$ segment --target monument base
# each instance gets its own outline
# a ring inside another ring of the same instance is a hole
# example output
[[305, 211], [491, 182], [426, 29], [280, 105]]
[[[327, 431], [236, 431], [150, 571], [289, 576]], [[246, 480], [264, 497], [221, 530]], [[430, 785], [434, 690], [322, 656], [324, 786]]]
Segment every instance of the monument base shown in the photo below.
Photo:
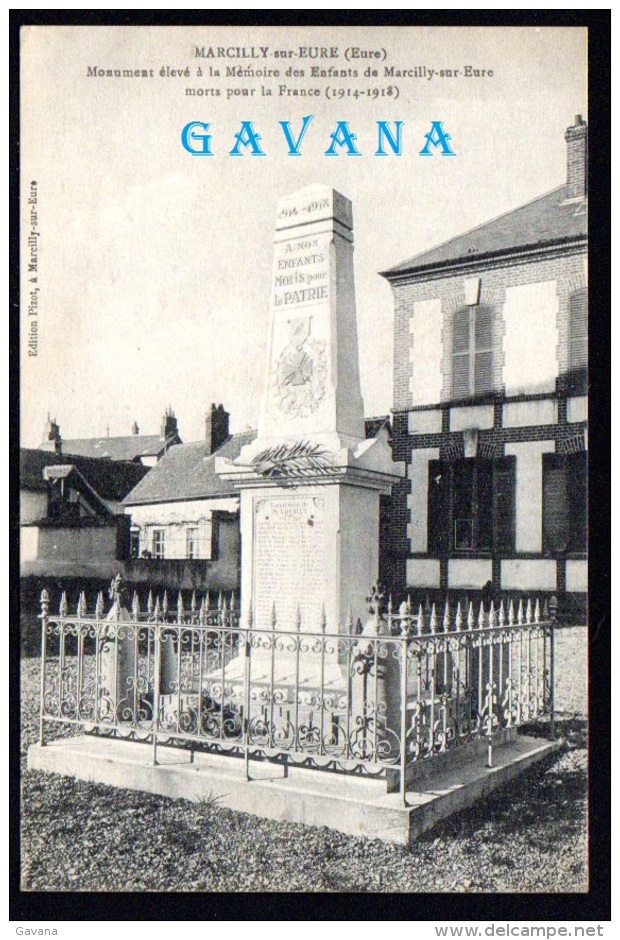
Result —
[[399, 793], [387, 793], [386, 780], [356, 777], [250, 760], [250, 781], [245, 780], [243, 761], [232, 757], [201, 753], [164, 746], [158, 748], [158, 765], [152, 765], [152, 746], [148, 744], [87, 736], [60, 739], [46, 746], [32, 745], [28, 753], [28, 769], [64, 774], [87, 781], [194, 801], [216, 798], [219, 806], [275, 820], [329, 827], [352, 836], [362, 836], [407, 845], [447, 816], [470, 806], [554, 751], [558, 743], [527, 737], [518, 737], [511, 744], [494, 750], [494, 766], [488, 769], [481, 755], [457, 767], [444, 763], [440, 770], [408, 785], [405, 806]]

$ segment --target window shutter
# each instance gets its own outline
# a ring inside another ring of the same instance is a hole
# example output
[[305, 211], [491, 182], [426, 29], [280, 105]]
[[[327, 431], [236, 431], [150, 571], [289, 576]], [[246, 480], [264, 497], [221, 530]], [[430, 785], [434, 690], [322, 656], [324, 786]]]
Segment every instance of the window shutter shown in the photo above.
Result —
[[572, 294], [570, 302], [570, 370], [579, 369], [587, 367], [587, 327], [588, 305], [587, 291], [583, 289]]
[[494, 547], [496, 551], [515, 551], [515, 502], [516, 480], [516, 457], [510, 456], [498, 459], [494, 464], [493, 496], [494, 510]]
[[470, 393], [470, 308], [463, 308], [455, 313], [453, 319], [453, 397], [467, 397]]
[[449, 551], [449, 499], [450, 479], [448, 463], [438, 460], [430, 460], [429, 465], [428, 508], [428, 552], [434, 554], [441, 554]]
[[566, 460], [567, 472], [567, 492], [569, 508], [570, 539], [569, 550], [576, 552], [585, 552], [587, 548], [587, 454], [584, 450], [567, 456]]
[[490, 550], [492, 545], [493, 527], [493, 466], [491, 460], [478, 460], [476, 468], [477, 532], [475, 547], [480, 550]]
[[485, 306], [478, 306], [474, 311], [475, 321], [474, 329], [475, 347], [474, 378], [474, 394], [480, 394], [493, 390], [493, 309]]
[[547, 552], [563, 552], [567, 550], [569, 534], [568, 506], [565, 464], [564, 457], [554, 454], [543, 454], [543, 549]]

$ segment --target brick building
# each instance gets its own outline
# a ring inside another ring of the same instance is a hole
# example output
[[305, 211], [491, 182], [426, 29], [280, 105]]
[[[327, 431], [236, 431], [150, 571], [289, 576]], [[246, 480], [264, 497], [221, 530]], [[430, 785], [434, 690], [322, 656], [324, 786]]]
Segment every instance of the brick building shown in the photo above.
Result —
[[446, 591], [471, 595], [485, 587], [498, 593], [559, 594], [564, 608], [583, 612], [587, 587], [587, 228], [587, 126], [579, 115], [567, 130], [567, 179], [559, 188], [383, 273], [393, 288], [395, 307], [395, 361], [393, 437], [394, 460], [407, 461], [408, 475], [395, 489], [392, 507], [394, 583], [415, 593], [445, 596]]

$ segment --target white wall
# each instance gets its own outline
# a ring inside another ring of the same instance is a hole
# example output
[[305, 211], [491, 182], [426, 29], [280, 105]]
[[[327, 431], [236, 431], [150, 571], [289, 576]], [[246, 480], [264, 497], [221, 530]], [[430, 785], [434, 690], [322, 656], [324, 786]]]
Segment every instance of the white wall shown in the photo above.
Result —
[[488, 559], [450, 559], [448, 563], [448, 583], [450, 588], [463, 588], [482, 589], [487, 582], [492, 579], [492, 561]]
[[38, 542], [39, 528], [36, 526], [23, 526], [20, 530], [20, 561], [22, 564], [27, 561], [31, 561], [37, 558], [38, 550]]
[[504, 309], [505, 332], [504, 341], [505, 362], [503, 378], [507, 395], [551, 391], [555, 391], [555, 380], [558, 374], [557, 348], [559, 340], [557, 324], [558, 302], [556, 281], [547, 281], [507, 288]]
[[165, 543], [164, 558], [187, 558], [187, 529], [192, 528], [199, 528], [198, 552], [196, 557], [210, 559], [212, 554], [212, 514], [214, 510], [233, 512], [239, 511], [239, 500], [235, 496], [222, 499], [194, 500], [126, 507], [125, 512], [131, 516], [132, 526], [137, 526], [140, 531], [140, 553], [145, 550], [153, 552], [153, 533], [155, 529], [165, 529]]
[[414, 304], [414, 313], [410, 320], [410, 331], [412, 335], [410, 350], [410, 360], [413, 374], [410, 380], [410, 387], [413, 405], [435, 404], [440, 401], [442, 385], [442, 344], [441, 339], [442, 325], [441, 300], [437, 298], [431, 300], [419, 301]]
[[25, 525], [31, 522], [37, 521], [47, 516], [47, 492], [31, 491], [22, 489], [20, 492], [20, 524]]
[[557, 570], [556, 561], [551, 559], [513, 559], [501, 561], [501, 590], [557, 590]]
[[506, 456], [516, 455], [516, 533], [515, 546], [517, 552], [542, 552], [543, 497], [542, 484], [542, 454], [555, 452], [555, 442], [551, 440], [508, 443], [505, 447]]
[[439, 458], [439, 449], [435, 448], [413, 449], [411, 462], [408, 468], [408, 475], [411, 480], [411, 494], [407, 497], [410, 514], [410, 522], [408, 526], [408, 536], [410, 540], [411, 552], [426, 552], [428, 547], [428, 464], [430, 460]]

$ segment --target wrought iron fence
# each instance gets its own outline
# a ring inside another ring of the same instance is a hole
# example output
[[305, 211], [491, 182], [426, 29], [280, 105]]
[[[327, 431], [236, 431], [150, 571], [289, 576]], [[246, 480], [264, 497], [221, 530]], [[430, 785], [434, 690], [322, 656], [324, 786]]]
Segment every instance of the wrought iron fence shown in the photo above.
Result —
[[157, 747], [164, 743], [228, 753], [243, 758], [249, 780], [249, 759], [265, 759], [347, 772], [383, 775], [390, 769], [399, 773], [401, 795], [405, 799], [407, 767], [475, 741], [492, 743], [497, 732], [548, 719], [553, 736], [553, 715], [555, 598], [541, 609], [539, 601], [468, 609], [446, 607], [441, 616], [434, 607], [414, 612], [406, 601], [395, 613], [391, 603], [383, 617], [377, 603], [367, 624], [349, 622], [339, 632], [331, 632], [324, 618], [314, 631], [306, 629], [299, 614], [294, 629], [280, 629], [274, 605], [269, 625], [253, 625], [251, 612], [242, 624], [233, 599], [211, 607], [209, 597], [184, 607], [181, 594], [174, 612], [165, 600], [150, 600], [142, 611], [135, 594], [130, 610], [124, 607], [118, 590], [106, 616], [102, 594], [90, 615], [83, 593], [72, 615], [63, 594], [58, 615], [51, 615], [46, 591], [41, 596], [42, 638], [40, 744], [48, 722], [80, 725], [88, 732], [151, 742], [153, 761], [157, 764]]

